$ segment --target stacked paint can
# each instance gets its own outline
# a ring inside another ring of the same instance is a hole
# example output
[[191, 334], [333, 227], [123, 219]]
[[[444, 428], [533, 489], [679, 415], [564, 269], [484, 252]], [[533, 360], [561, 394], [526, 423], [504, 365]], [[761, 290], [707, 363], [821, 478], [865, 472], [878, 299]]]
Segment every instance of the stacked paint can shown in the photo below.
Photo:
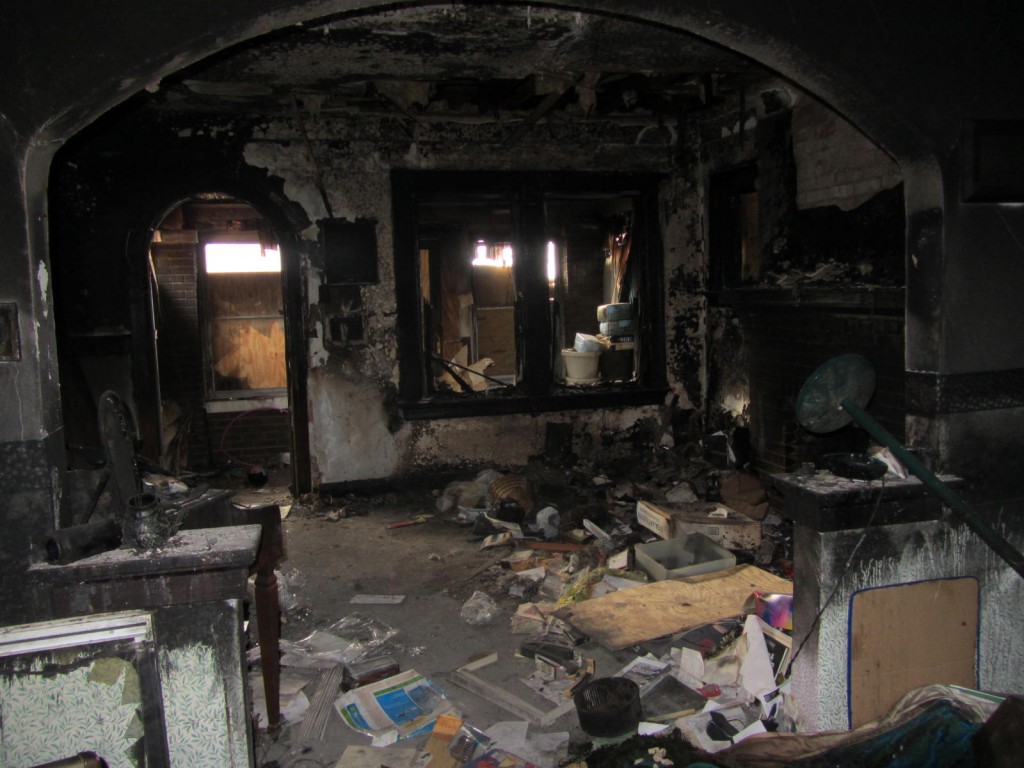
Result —
[[606, 340], [599, 364], [599, 374], [604, 381], [627, 381], [633, 378], [636, 331], [632, 305], [628, 303], [605, 304], [596, 308], [600, 334]]
[[599, 332], [606, 337], [614, 344], [635, 342], [635, 328], [631, 303], [604, 304], [597, 308], [597, 319], [599, 323]]

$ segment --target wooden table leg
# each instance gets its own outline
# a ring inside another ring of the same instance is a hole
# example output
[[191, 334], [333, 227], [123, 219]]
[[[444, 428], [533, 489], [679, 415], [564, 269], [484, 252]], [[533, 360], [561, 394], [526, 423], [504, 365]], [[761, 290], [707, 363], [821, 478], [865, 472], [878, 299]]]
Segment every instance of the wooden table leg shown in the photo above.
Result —
[[280, 709], [279, 602], [277, 579], [273, 565], [260, 567], [256, 572], [255, 585], [255, 601], [258, 637], [268, 717], [267, 732], [275, 732], [280, 726]]

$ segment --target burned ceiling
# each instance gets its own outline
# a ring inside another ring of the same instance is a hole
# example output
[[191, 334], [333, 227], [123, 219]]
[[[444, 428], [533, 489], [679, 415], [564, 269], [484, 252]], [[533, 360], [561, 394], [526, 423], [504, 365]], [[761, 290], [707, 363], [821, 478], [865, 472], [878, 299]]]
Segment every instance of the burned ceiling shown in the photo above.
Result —
[[522, 6], [478, 6], [444, 5], [322, 19], [291, 27], [232, 48], [163, 80], [150, 105], [168, 110], [267, 115], [293, 110], [298, 105], [310, 113], [333, 114], [380, 112], [421, 119], [493, 119], [505, 116], [536, 119], [553, 112], [580, 119], [653, 116], [659, 118], [706, 106], [726, 91], [742, 88], [769, 76], [765, 70], [728, 50], [678, 31], [609, 17]]

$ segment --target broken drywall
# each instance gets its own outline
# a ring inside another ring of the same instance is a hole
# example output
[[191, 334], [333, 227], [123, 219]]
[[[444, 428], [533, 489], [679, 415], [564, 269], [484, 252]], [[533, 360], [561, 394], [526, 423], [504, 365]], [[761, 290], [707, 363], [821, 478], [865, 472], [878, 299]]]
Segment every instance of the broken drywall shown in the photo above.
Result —
[[65, 758], [87, 750], [103, 755], [110, 768], [139, 768], [143, 763], [138, 746], [144, 735], [139, 713], [140, 703], [139, 674], [132, 661], [117, 656], [97, 657], [95, 650], [53, 652], [47, 660], [37, 658], [13, 670], [7, 669], [0, 677], [0, 765], [35, 765]]

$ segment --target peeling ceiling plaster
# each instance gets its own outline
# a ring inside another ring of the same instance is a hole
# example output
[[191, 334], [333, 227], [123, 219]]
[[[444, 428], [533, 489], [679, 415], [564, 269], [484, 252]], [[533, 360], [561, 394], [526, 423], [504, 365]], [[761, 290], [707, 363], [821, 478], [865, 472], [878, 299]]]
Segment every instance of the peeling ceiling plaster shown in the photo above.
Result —
[[294, 110], [299, 103], [309, 113], [386, 109], [412, 114], [513, 111], [530, 112], [541, 108], [607, 115], [637, 111], [658, 113], [704, 105], [719, 91], [744, 87], [768, 72], [731, 51], [678, 31], [610, 17], [526, 7], [445, 5], [330, 18], [293, 26], [229, 49], [163, 80], [151, 104], [165, 109], [270, 113]]

